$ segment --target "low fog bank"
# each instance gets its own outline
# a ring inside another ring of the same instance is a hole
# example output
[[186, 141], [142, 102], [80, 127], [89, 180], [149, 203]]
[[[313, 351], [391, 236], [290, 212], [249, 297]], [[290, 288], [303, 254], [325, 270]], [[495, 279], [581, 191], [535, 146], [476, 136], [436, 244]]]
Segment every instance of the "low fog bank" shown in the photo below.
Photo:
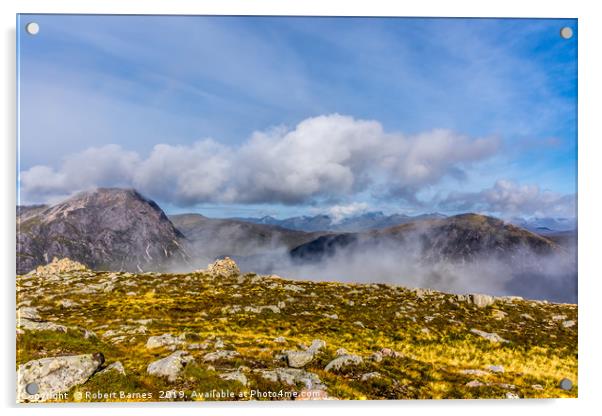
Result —
[[384, 283], [412, 287], [430, 288], [451, 293], [484, 293], [498, 296], [509, 295], [556, 302], [577, 303], [577, 280], [576, 239], [553, 250], [544, 252], [522, 245], [511, 248], [507, 245], [488, 246], [482, 239], [476, 247], [466, 247], [456, 241], [452, 243], [432, 240], [425, 249], [424, 239], [413, 234], [402, 239], [358, 239], [352, 238], [319, 248], [317, 256], [301, 257], [291, 255], [292, 246], [278, 238], [266, 239], [260, 242], [249, 243], [239, 239], [208, 239], [187, 248], [191, 258], [190, 264], [177, 266], [174, 271], [184, 272], [205, 267], [217, 258], [230, 256], [237, 262], [242, 272], [251, 272], [261, 274], [274, 274], [291, 279], [364, 283]]

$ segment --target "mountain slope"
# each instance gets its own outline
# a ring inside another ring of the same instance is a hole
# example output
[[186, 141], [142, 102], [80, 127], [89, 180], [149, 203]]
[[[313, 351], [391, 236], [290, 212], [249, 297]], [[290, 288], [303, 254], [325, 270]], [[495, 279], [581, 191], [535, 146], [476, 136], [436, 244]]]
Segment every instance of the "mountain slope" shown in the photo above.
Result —
[[497, 256], [511, 253], [518, 249], [524, 248], [539, 253], [549, 253], [560, 249], [558, 245], [549, 239], [494, 218], [476, 214], [462, 214], [456, 216], [440, 219], [415, 221], [393, 227], [365, 232], [323, 236], [293, 249], [291, 253], [293, 258], [318, 261], [340, 249], [364, 249], [371, 246], [384, 245], [416, 251], [422, 260], [429, 261], [466, 261], [482, 255], [492, 255]]
[[137, 271], [163, 269], [172, 262], [186, 262], [189, 258], [182, 247], [183, 235], [176, 229], [156, 203], [145, 198], [133, 190], [103, 188], [93, 191], [83, 192], [59, 204], [44, 208], [19, 210], [22, 214], [17, 216], [17, 274], [26, 273], [38, 266], [49, 262], [54, 257], [67, 257], [80, 262], [94, 269], [104, 269]]
[[289, 250], [316, 238], [320, 234], [286, 229], [276, 226], [250, 223], [236, 220], [208, 218], [199, 214], [180, 214], [169, 217], [175, 226], [183, 233], [190, 245], [191, 254], [206, 259], [212, 259], [223, 256], [240, 257], [254, 256], [275, 251]]

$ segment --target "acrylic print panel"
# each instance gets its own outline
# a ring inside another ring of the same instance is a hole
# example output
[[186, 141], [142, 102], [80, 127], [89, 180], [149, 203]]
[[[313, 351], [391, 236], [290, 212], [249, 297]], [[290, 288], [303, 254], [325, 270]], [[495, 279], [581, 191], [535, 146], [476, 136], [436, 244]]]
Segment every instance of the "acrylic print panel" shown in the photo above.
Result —
[[538, 398], [577, 397], [577, 287], [576, 148], [577, 21], [573, 19], [509, 19], [18, 15], [19, 169], [17, 219], [17, 402], [365, 399]]

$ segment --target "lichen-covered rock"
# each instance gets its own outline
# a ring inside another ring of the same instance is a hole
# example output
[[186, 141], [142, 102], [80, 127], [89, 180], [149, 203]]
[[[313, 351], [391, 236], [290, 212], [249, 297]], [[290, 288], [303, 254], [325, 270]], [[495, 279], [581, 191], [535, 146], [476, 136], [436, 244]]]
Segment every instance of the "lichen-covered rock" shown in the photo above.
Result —
[[184, 343], [183, 336], [176, 337], [168, 333], [162, 335], [158, 336], [152, 336], [147, 340], [146, 347], [148, 349], [155, 349], [165, 347], [170, 348], [174, 348]]
[[98, 373], [104, 373], [114, 371], [122, 375], [126, 375], [125, 369], [123, 365], [120, 361], [118, 361], [109, 365], [101, 371]]
[[346, 354], [348, 355], [343, 355], [336, 358], [329, 362], [325, 367], [325, 371], [330, 371], [334, 370], [336, 371], [340, 370], [344, 367], [350, 365], [357, 365], [362, 363], [363, 359], [359, 356], [351, 354]]
[[474, 329], [474, 328], [469, 331], [476, 335], [477, 335], [486, 339], [493, 343], [508, 343], [509, 341], [501, 337], [496, 333], [490, 333], [476, 329]]
[[[55, 396], [87, 381], [97, 370], [104, 363], [104, 356], [100, 353], [88, 354], [71, 356], [55, 357], [51, 357], [30, 361], [19, 366], [17, 372], [17, 400], [20, 402], [36, 402], [47, 401]], [[37, 384], [38, 390], [36, 394], [31, 395], [27, 392], [26, 387], [31, 383]]]
[[22, 330], [35, 331], [50, 331], [61, 332], [66, 333], [68, 329], [66, 326], [46, 321], [37, 321], [26, 319], [21, 319], [17, 321], [17, 327]]
[[172, 382], [176, 381], [177, 378], [186, 365], [195, 360], [185, 351], [181, 351], [176, 351], [164, 358], [151, 363], [148, 365], [147, 370], [148, 374], [167, 378], [168, 381]]
[[223, 259], [219, 259], [212, 263], [208, 265], [207, 270], [208, 273], [214, 276], [218, 276], [231, 277], [240, 275], [240, 271], [236, 263], [230, 257], [226, 257]]
[[43, 266], [39, 266], [28, 274], [43, 275], [41, 276], [52, 275], [61, 273], [84, 272], [89, 270], [86, 266], [76, 261], [74, 261], [68, 258], [63, 258], [59, 259], [55, 256], [51, 262]]
[[490, 295], [481, 294], [473, 293], [475, 294], [470, 294], [468, 295], [471, 303], [478, 307], [479, 308], [484, 308], [491, 305], [495, 303], [495, 297], [494, 297]]
[[313, 360], [314, 354], [308, 351], [285, 351], [287, 363], [290, 367], [299, 368], [303, 367]]
[[231, 380], [236, 381], [240, 383], [244, 386], [246, 386], [248, 382], [246, 377], [243, 372], [236, 370], [238, 371], [234, 371], [226, 373], [220, 374], [219, 377], [225, 380]]
[[203, 356], [203, 361], [210, 362], [216, 361], [222, 359], [229, 359], [237, 356], [240, 354], [236, 351], [230, 350], [221, 350], [209, 353], [208, 353]]
[[305, 385], [306, 389], [325, 389], [325, 387], [318, 375], [300, 369], [286, 368], [277, 368], [273, 370], [254, 370], [257, 372], [264, 378], [273, 382], [280, 382], [289, 385], [295, 385], [298, 383]]
[[318, 353], [320, 349], [326, 346], [326, 342], [322, 340], [318, 339], [314, 339], [309, 347], [304, 351], [285, 351], [284, 353], [289, 367], [298, 368], [303, 367], [313, 360], [314, 356]]

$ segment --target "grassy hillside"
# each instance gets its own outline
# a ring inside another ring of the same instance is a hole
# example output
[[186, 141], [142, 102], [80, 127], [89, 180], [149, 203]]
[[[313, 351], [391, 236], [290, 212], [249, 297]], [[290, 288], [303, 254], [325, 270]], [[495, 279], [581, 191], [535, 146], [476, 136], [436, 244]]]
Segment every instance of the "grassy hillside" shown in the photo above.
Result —
[[[82, 393], [82, 400], [120, 400], [112, 397], [87, 397], [85, 393], [121, 391], [131, 400], [210, 400], [203, 395], [214, 390], [234, 391], [236, 397], [225, 400], [288, 399], [286, 393], [315, 389], [319, 383], [322, 397], [345, 399], [400, 399], [577, 397], [577, 306], [573, 305], [498, 298], [491, 305], [479, 307], [465, 297], [426, 290], [413, 290], [397, 286], [285, 280], [276, 276], [240, 275], [223, 276], [207, 271], [179, 274], [97, 272], [87, 270], [61, 272], [57, 270], [17, 277], [17, 306], [35, 309], [43, 320], [67, 327], [66, 331], [20, 329], [17, 338], [17, 364], [44, 357], [101, 352], [105, 358], [105, 366], [120, 360], [125, 370], [125, 375], [115, 371], [96, 373], [85, 383], [73, 388], [70, 393]], [[326, 343], [300, 371], [312, 380], [311, 386], [299, 379], [289, 384], [268, 371], [288, 367], [285, 351], [304, 351], [316, 338]], [[172, 349], [188, 351], [194, 360], [188, 364], [174, 381], [148, 374], [147, 365], [172, 353]], [[177, 340], [174, 347], [147, 348], [148, 337], [170, 333]], [[324, 368], [337, 356], [356, 357], [337, 370]], [[559, 381], [566, 376], [575, 384], [570, 391], [559, 389]], [[281, 393], [273, 398], [252, 396], [252, 391]], [[497, 343], [484, 338], [483, 333], [498, 334]], [[216, 351], [235, 351], [212, 361]], [[140, 392], [151, 393], [151, 397], [141, 398]]]

